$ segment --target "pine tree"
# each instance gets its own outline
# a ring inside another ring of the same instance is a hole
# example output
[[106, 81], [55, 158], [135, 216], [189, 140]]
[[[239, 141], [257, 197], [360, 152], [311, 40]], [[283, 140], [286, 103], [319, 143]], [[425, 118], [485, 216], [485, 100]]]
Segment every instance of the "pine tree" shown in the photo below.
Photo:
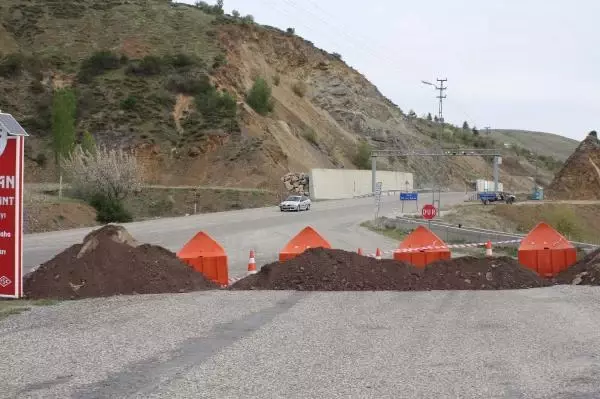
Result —
[[76, 99], [72, 90], [68, 88], [58, 89], [54, 94], [52, 108], [52, 119], [53, 147], [56, 165], [59, 172], [61, 168], [61, 161], [70, 155], [74, 148], [75, 144], [75, 127], [76, 105]]
[[464, 121], [462, 128], [464, 130], [469, 130], [469, 125], [467, 121]]

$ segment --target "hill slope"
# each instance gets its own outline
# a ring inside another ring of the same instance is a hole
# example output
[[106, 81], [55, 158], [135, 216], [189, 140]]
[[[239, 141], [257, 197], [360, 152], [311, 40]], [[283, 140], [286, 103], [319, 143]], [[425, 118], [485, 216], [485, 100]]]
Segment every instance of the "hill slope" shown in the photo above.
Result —
[[[146, 177], [149, 182], [170, 185], [193, 185], [200, 184], [280, 189], [279, 178], [288, 171], [306, 171], [312, 167], [353, 168], [364, 165], [364, 159], [355, 159], [360, 142], [366, 142], [373, 148], [430, 148], [437, 142], [438, 126], [421, 119], [408, 117], [359, 73], [349, 67], [338, 57], [318, 49], [300, 37], [272, 28], [258, 26], [249, 21], [163, 0], [60, 0], [4, 0], [0, 5], [0, 78], [1, 108], [14, 114], [32, 135], [27, 148], [27, 180], [32, 181], [55, 181], [49, 148], [51, 103], [54, 89], [72, 86], [77, 96], [77, 131], [89, 130], [100, 144], [132, 148], [146, 167]], [[490, 159], [472, 158], [445, 158], [435, 162], [431, 158], [381, 159], [380, 167], [413, 171], [417, 183], [426, 184], [432, 175], [449, 188], [463, 189], [465, 181], [492, 176]], [[553, 172], [536, 156], [524, 156], [509, 151], [502, 166], [501, 179], [509, 190], [529, 189], [537, 165], [541, 179], [550, 180]], [[246, 94], [259, 76], [272, 86], [273, 110], [265, 115], [259, 114], [246, 103]], [[442, 138], [446, 145], [489, 148], [499, 144], [446, 125]]]
[[578, 142], [576, 140], [555, 134], [520, 130], [498, 129], [491, 129], [490, 134], [495, 140], [501, 143], [507, 143], [531, 149], [540, 155], [551, 156], [561, 161], [566, 160], [578, 146]]

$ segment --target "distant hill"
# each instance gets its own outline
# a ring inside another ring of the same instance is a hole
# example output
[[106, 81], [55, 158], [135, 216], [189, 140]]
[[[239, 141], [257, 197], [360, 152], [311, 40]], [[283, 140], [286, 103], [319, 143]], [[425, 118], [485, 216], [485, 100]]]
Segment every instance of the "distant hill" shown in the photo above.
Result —
[[508, 143], [529, 149], [534, 152], [540, 155], [549, 156], [561, 161], [565, 161], [575, 150], [579, 144], [579, 141], [555, 134], [549, 133], [520, 130], [502, 129], [490, 129], [490, 136], [500, 143]]

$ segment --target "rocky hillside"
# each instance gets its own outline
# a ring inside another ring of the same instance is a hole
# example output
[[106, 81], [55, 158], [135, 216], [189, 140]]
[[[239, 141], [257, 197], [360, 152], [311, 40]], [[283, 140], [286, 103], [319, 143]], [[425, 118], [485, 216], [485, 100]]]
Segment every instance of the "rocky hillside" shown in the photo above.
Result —
[[568, 158], [563, 167], [557, 174], [548, 189], [547, 198], [567, 200], [596, 200], [600, 199], [600, 141], [598, 140], [596, 132], [591, 132], [580, 144], [572, 155]]
[[[289, 172], [306, 172], [312, 167], [343, 168], [369, 167], [364, 156], [372, 148], [426, 148], [434, 146], [440, 133], [446, 146], [491, 147], [500, 144], [448, 125], [441, 134], [438, 126], [424, 119], [408, 116], [384, 96], [358, 72], [347, 66], [338, 56], [318, 49], [293, 33], [257, 25], [248, 18], [231, 17], [212, 11], [162, 0], [2, 0], [0, 9], [0, 109], [15, 114], [32, 136], [28, 141], [26, 180], [31, 181], [56, 181], [50, 149], [52, 97], [56, 88], [71, 87], [77, 96], [77, 132], [89, 131], [100, 144], [133, 148], [144, 165], [148, 182], [169, 185], [193, 185], [200, 184], [281, 189], [283, 176]], [[478, 178], [491, 178], [491, 160], [471, 157], [446, 159], [436, 162], [426, 158], [381, 159], [381, 168], [414, 171], [417, 184], [429, 184], [428, 176], [435, 176], [450, 188], [463, 189], [466, 181]], [[546, 162], [534, 155], [508, 152], [502, 166], [501, 179], [509, 190], [530, 190], [537, 164], [540, 179], [549, 181], [553, 175]], [[264, 115], [256, 112], [246, 101], [247, 93], [258, 78], [265, 79], [272, 89], [272, 110]]]

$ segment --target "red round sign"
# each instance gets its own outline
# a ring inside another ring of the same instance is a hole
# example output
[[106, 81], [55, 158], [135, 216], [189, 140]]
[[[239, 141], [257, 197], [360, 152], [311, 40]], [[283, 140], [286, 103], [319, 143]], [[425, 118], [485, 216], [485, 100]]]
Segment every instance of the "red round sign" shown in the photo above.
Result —
[[424, 219], [429, 220], [435, 218], [437, 214], [437, 210], [434, 206], [430, 204], [425, 204], [427, 205], [424, 205], [421, 212]]

